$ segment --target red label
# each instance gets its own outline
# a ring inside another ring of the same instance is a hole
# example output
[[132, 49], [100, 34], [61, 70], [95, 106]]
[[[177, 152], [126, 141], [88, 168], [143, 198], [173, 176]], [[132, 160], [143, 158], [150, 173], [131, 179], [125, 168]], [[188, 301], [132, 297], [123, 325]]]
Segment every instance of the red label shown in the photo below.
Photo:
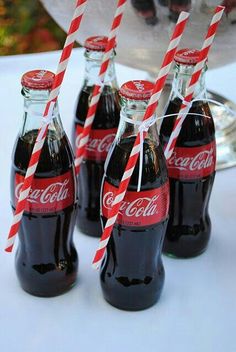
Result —
[[[112, 143], [116, 135], [117, 129], [118, 128], [115, 128], [111, 129], [101, 129], [91, 130], [90, 137], [89, 135], [89, 140], [86, 146], [85, 158], [89, 160], [99, 160], [103, 161], [105, 160]], [[78, 148], [81, 135], [83, 130], [83, 126], [79, 125], [77, 125], [76, 130], [76, 137], [75, 141], [76, 145], [76, 148]]]
[[215, 141], [208, 144], [198, 147], [192, 147], [186, 148], [176, 147], [167, 163], [169, 177], [180, 179], [196, 179], [205, 177], [210, 175], [215, 171], [216, 159], [216, 146]]
[[[154, 224], [158, 223], [162, 221], [167, 217], [169, 209], [169, 185], [168, 180], [165, 184], [158, 188], [139, 192], [135, 191], [127, 191], [121, 205], [117, 219], [117, 223], [127, 226], [145, 226]], [[102, 214], [108, 219], [109, 214], [112, 204], [117, 192], [117, 188], [105, 181], [103, 189], [103, 195]]]
[[[27, 212], [38, 213], [50, 213], [59, 211], [68, 207], [73, 204], [75, 197], [75, 183], [73, 173], [71, 170], [64, 174], [56, 177], [48, 178], [34, 178], [32, 186], [27, 200], [25, 209]], [[15, 179], [15, 205], [19, 198], [22, 185], [25, 177], [17, 173], [16, 172]]]

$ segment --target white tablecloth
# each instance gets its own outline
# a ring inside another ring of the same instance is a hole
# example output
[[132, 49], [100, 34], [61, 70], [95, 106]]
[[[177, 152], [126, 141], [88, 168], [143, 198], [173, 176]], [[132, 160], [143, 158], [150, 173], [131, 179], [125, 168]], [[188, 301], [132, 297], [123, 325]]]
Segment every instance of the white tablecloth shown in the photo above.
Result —
[[[163, 293], [158, 304], [148, 310], [139, 312], [125, 312], [114, 308], [104, 301], [100, 289], [98, 273], [91, 269], [91, 261], [99, 240], [84, 236], [76, 230], [74, 236], [80, 259], [79, 275], [77, 285], [69, 292], [59, 297], [47, 299], [30, 296], [19, 287], [14, 268], [14, 254], [8, 254], [3, 251], [12, 216], [9, 204], [9, 173], [11, 162], [11, 151], [22, 117], [22, 108], [23, 100], [20, 94], [20, 80], [22, 73], [30, 69], [41, 68], [55, 70], [59, 56], [58, 52], [43, 54], [39, 54], [0, 58], [0, 97], [1, 101], [0, 158], [0, 189], [1, 199], [0, 222], [1, 233], [0, 240], [0, 348], [1, 352], [27, 352], [104, 351], [140, 351], [211, 352], [236, 352], [236, 219], [236, 169], [234, 168], [217, 173], [210, 205], [210, 212], [213, 224], [212, 236], [208, 250], [201, 256], [188, 260], [175, 260], [164, 257], [166, 277]], [[73, 53], [61, 92], [59, 101], [61, 114], [65, 129], [70, 137], [75, 100], [82, 82], [84, 65], [81, 49], [77, 49]], [[208, 75], [208, 87], [217, 91], [236, 101], [236, 64], [212, 71]], [[146, 77], [146, 73], [117, 65], [119, 83], [136, 78], [141, 79]]]

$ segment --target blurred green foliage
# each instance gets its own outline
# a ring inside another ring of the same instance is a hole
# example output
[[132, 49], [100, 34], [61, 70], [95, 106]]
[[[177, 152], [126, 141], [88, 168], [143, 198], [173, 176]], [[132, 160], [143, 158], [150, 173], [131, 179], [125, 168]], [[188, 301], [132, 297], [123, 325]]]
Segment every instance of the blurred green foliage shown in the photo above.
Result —
[[38, 0], [0, 0], [0, 55], [5, 55], [16, 54], [45, 51], [61, 49], [65, 39], [65, 34], [55, 22], [51, 18]]

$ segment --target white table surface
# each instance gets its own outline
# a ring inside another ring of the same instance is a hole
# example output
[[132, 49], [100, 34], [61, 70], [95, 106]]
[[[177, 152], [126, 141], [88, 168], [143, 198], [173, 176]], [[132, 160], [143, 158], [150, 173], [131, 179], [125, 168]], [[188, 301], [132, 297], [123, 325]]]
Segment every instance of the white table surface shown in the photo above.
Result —
[[[188, 260], [175, 260], [164, 257], [166, 277], [163, 293], [158, 304], [145, 311], [137, 312], [126, 312], [114, 308], [104, 301], [100, 289], [98, 272], [91, 270], [91, 261], [98, 243], [97, 239], [89, 238], [75, 230], [74, 237], [80, 260], [79, 273], [77, 285], [69, 292], [61, 296], [47, 299], [30, 296], [21, 289], [16, 278], [14, 266], [14, 254], [8, 254], [3, 251], [12, 216], [9, 204], [9, 173], [11, 162], [11, 150], [21, 121], [23, 101], [20, 92], [20, 80], [22, 73], [30, 69], [43, 68], [55, 70], [59, 56], [58, 52], [0, 58], [0, 97], [1, 101], [0, 124], [0, 192], [1, 196], [0, 227], [1, 231], [0, 242], [0, 352], [29, 352], [111, 351], [142, 351], [220, 352], [236, 352], [236, 220], [236, 168], [218, 172], [216, 178], [210, 205], [210, 212], [213, 224], [212, 236], [208, 250], [201, 256]], [[81, 49], [77, 49], [73, 53], [61, 92], [59, 101], [61, 114], [65, 129], [70, 137], [75, 100], [82, 82], [84, 65]], [[236, 63], [208, 73], [208, 87], [236, 101]], [[119, 83], [136, 78], [141, 79], [146, 77], [146, 73], [117, 65]]]

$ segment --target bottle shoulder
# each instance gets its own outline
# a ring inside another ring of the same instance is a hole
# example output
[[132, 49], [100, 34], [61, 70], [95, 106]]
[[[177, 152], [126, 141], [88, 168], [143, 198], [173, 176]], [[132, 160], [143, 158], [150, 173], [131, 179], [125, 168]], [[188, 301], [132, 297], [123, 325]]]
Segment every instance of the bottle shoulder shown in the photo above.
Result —
[[[104, 86], [104, 88], [99, 101], [98, 104], [93, 124], [93, 128], [98, 129], [105, 129], [118, 127], [120, 116], [120, 107], [118, 89], [108, 86]], [[84, 86], [79, 93], [76, 105], [75, 118], [75, 124], [79, 124], [83, 125], [86, 118], [89, 106], [92, 96], [93, 87]]]
[[[154, 144], [150, 141], [146, 139], [143, 145], [143, 155], [142, 178], [142, 183], [141, 190], [146, 190], [160, 187], [163, 184], [167, 181], [168, 177], [167, 169], [165, 160], [162, 148], [160, 144]], [[134, 138], [130, 137], [122, 140], [121, 142], [116, 144], [107, 166], [105, 173], [105, 177], [108, 182], [117, 187], [118, 187], [128, 161], [131, 150], [134, 143]], [[132, 176], [128, 188], [130, 190], [136, 190], [137, 188], [139, 173], [139, 159], [138, 159]]]
[[[179, 134], [176, 145], [177, 147], [184, 146], [188, 147], [194, 146], [198, 146], [202, 145], [207, 144], [215, 140], [215, 130], [213, 118], [211, 113], [210, 108], [208, 103], [203, 101], [198, 101], [193, 103], [184, 121]], [[162, 145], [165, 145], [168, 141], [174, 126], [181, 104], [181, 99], [175, 99], [170, 101], [164, 115], [175, 114], [174, 116], [167, 116], [163, 121], [161, 125], [160, 132], [160, 138]]]
[[[62, 174], [68, 170], [73, 167], [73, 153], [68, 139], [65, 133], [63, 135], [59, 140], [56, 136], [54, 132], [49, 130], [43, 147], [38, 165], [36, 170], [35, 177], [51, 177], [56, 176]], [[12, 157], [12, 161], [13, 169], [21, 174], [25, 174], [31, 157], [34, 145], [37, 135], [38, 130], [34, 130], [28, 132], [23, 136], [18, 135], [13, 150]]]

